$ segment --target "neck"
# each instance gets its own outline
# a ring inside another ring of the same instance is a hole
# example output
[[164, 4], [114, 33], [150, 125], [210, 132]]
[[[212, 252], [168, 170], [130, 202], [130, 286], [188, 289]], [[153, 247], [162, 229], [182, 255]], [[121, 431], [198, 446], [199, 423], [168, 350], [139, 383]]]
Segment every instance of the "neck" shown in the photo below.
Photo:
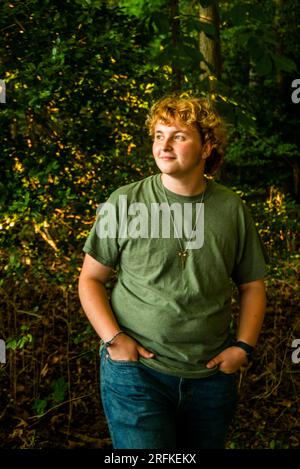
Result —
[[161, 176], [161, 180], [164, 187], [173, 192], [180, 195], [188, 196], [192, 196], [200, 194], [205, 190], [206, 186], [206, 180], [203, 173], [199, 178], [199, 174], [197, 177], [191, 179], [191, 177], [178, 179], [173, 177], [170, 175], [163, 173]]

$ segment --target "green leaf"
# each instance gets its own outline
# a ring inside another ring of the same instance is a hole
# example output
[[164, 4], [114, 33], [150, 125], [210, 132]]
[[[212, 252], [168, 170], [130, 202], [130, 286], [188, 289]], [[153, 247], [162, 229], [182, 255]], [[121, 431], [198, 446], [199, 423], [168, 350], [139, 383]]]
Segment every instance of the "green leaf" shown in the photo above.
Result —
[[27, 344], [25, 343], [32, 343], [33, 338], [31, 334], [28, 334], [18, 339], [17, 344], [17, 348], [20, 349], [25, 348], [23, 347]]
[[291, 59], [285, 56], [273, 55], [272, 57], [275, 64], [277, 70], [280, 71], [284, 71], [289, 73], [298, 71], [297, 70], [297, 66], [295, 62]]
[[32, 407], [35, 412], [39, 415], [43, 414], [44, 413], [48, 403], [47, 399], [36, 399], [34, 402]]
[[64, 401], [65, 397], [65, 393], [68, 388], [68, 384], [64, 378], [65, 377], [60, 377], [60, 378], [54, 381], [51, 386], [53, 390], [52, 397], [53, 401], [57, 403], [60, 403]]
[[262, 76], [271, 74], [273, 67], [272, 61], [270, 57], [271, 56], [266, 53], [257, 60], [255, 62], [257, 73]]
[[14, 339], [9, 339], [6, 343], [6, 349], [9, 349], [16, 350], [17, 346], [17, 341]]

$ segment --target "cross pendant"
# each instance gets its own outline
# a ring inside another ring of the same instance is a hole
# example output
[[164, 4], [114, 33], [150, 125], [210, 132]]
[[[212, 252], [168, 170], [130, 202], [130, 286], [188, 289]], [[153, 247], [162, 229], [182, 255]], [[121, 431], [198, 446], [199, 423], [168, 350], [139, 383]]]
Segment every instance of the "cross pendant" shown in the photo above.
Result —
[[185, 250], [182, 250], [178, 252], [178, 257], [179, 255], [181, 262], [181, 266], [183, 270], [185, 267], [186, 261], [188, 254], [189, 253]]

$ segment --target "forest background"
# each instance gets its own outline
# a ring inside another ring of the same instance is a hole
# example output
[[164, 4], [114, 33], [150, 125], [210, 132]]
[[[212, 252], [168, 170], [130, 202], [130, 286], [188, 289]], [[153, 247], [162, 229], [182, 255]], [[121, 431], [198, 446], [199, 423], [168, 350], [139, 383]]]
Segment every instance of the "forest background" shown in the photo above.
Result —
[[[227, 121], [229, 138], [225, 162], [215, 179], [234, 189], [248, 204], [269, 254], [268, 301], [266, 318], [254, 359], [239, 375], [240, 404], [228, 437], [227, 448], [295, 448], [300, 446], [299, 430], [300, 404], [300, 354], [295, 347], [300, 344], [299, 302], [297, 279], [299, 268], [298, 234], [299, 224], [299, 182], [300, 36], [299, 32], [300, 2], [292, 0], [233, 0], [229, 1], [189, 0], [2, 0], [0, 4], [0, 134], [1, 142], [0, 165], [0, 344], [5, 344], [6, 358], [0, 365], [0, 447], [9, 448], [109, 448], [111, 444], [99, 397], [98, 339], [85, 318], [78, 299], [77, 282], [83, 258], [82, 247], [95, 218], [96, 207], [117, 187], [148, 176], [157, 172], [151, 156], [151, 142], [144, 125], [148, 109], [154, 101], [166, 94], [178, 91], [209, 97]], [[233, 314], [237, 313], [237, 293], [233, 297]]]

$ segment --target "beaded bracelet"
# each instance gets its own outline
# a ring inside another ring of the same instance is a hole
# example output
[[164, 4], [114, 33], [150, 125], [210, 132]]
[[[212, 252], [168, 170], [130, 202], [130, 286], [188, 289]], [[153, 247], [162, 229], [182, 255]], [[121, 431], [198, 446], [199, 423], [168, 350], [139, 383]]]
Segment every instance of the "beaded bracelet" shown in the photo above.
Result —
[[126, 333], [124, 331], [120, 331], [116, 333], [111, 339], [106, 342], [104, 342], [104, 346], [107, 347], [109, 347], [111, 345], [118, 335]]

